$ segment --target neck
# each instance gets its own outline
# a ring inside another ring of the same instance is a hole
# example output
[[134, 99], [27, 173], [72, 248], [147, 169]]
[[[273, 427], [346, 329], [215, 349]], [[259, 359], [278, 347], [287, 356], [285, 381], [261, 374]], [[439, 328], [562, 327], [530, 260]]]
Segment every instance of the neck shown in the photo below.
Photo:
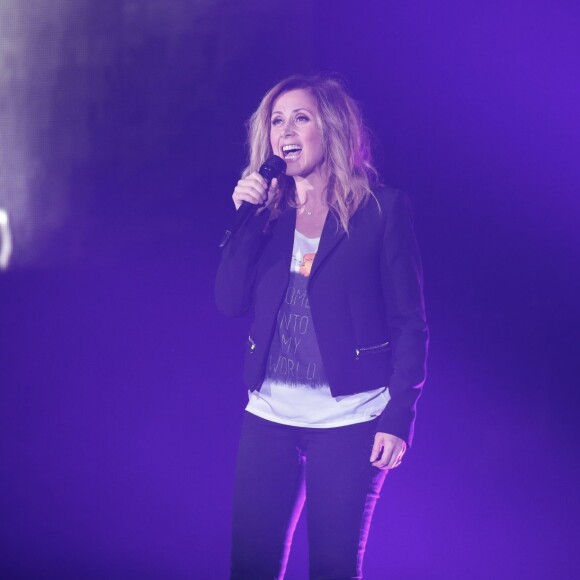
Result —
[[320, 173], [316, 173], [306, 177], [300, 177], [296, 176], [294, 179], [295, 183], [297, 200], [300, 206], [306, 207], [311, 210], [319, 209], [327, 206], [326, 195], [326, 190], [328, 183], [328, 179]]

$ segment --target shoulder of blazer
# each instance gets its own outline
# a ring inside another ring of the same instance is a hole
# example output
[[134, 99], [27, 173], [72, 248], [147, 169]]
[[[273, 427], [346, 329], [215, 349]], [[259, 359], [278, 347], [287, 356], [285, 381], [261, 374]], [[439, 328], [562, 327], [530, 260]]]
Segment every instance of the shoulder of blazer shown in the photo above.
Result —
[[382, 186], [373, 191], [376, 200], [375, 204], [379, 206], [382, 211], [387, 211], [397, 203], [407, 199], [407, 196], [400, 190], [393, 188]]
[[400, 203], [407, 204], [407, 200], [406, 195], [399, 190], [382, 186], [374, 189], [373, 194], [358, 208], [356, 213], [351, 218], [351, 223], [354, 228], [376, 227], [384, 227], [385, 222], [395, 206]]

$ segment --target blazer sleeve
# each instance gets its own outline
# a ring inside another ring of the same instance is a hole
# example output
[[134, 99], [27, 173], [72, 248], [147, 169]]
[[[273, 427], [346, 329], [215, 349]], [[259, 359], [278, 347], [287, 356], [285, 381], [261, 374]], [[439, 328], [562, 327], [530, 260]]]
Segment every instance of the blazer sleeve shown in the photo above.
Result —
[[248, 311], [252, 303], [253, 291], [259, 258], [265, 239], [264, 229], [268, 221], [270, 213], [268, 209], [251, 216], [230, 239], [222, 251], [221, 257], [217, 272], [214, 292], [217, 307], [221, 313], [231, 317], [243, 315]]
[[387, 320], [391, 333], [391, 343], [394, 371], [389, 386], [390, 400], [380, 419], [378, 430], [398, 436], [411, 445], [413, 437], [417, 401], [420, 395], [426, 376], [426, 362], [428, 343], [428, 329], [426, 321], [423, 293], [423, 277], [421, 260], [414, 232], [409, 201], [405, 195], [400, 192], [391, 192], [388, 198], [389, 203], [385, 209], [385, 224], [381, 262], [381, 276], [387, 313]]

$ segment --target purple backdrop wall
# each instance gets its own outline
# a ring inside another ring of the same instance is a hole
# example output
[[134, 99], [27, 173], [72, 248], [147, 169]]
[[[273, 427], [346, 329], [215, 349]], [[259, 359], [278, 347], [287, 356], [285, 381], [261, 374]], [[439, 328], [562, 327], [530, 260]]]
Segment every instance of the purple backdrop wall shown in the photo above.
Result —
[[[226, 578], [228, 566], [230, 501], [236, 442], [245, 396], [240, 377], [245, 321], [223, 321], [213, 309], [212, 288], [221, 234], [231, 215], [230, 193], [244, 163], [244, 122], [267, 87], [286, 74], [324, 70], [344, 73], [374, 132], [383, 181], [410, 193], [425, 264], [427, 301], [432, 334], [429, 380], [421, 403], [416, 442], [403, 467], [388, 476], [369, 545], [366, 567], [368, 579], [574, 578], [580, 576], [576, 547], [580, 518], [577, 409], [579, 376], [580, 150], [579, 9], [577, 3], [541, 1], [343, 4], [300, 0], [294, 4], [133, 0], [60, 0], [50, 5], [34, 0], [24, 4], [7, 3], [0, 11], [1, 48], [6, 73], [2, 80], [0, 205], [13, 217], [14, 253], [11, 268], [0, 273], [0, 575], [4, 578]], [[305, 530], [300, 526], [287, 579], [306, 578]]]

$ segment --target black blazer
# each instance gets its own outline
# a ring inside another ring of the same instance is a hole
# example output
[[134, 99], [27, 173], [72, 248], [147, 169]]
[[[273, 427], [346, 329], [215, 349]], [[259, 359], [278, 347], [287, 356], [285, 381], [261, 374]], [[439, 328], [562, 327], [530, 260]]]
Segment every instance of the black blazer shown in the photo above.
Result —
[[[407, 198], [398, 191], [382, 189], [376, 192], [376, 201], [370, 198], [351, 218], [348, 236], [340, 227], [333, 213], [329, 211], [308, 282], [310, 308], [322, 359], [333, 397], [388, 386], [391, 398], [379, 421], [378, 430], [398, 436], [411, 445], [417, 403], [424, 382], [428, 339], [422, 291], [422, 269]], [[264, 377], [270, 345], [275, 329], [277, 315], [288, 285], [296, 219], [296, 209], [287, 209], [275, 220], [269, 222], [269, 210], [252, 217], [232, 238], [224, 248], [217, 274], [215, 295], [218, 308], [227, 316], [239, 316], [253, 308], [253, 317], [245, 357], [244, 383], [252, 390], [259, 389]]]

